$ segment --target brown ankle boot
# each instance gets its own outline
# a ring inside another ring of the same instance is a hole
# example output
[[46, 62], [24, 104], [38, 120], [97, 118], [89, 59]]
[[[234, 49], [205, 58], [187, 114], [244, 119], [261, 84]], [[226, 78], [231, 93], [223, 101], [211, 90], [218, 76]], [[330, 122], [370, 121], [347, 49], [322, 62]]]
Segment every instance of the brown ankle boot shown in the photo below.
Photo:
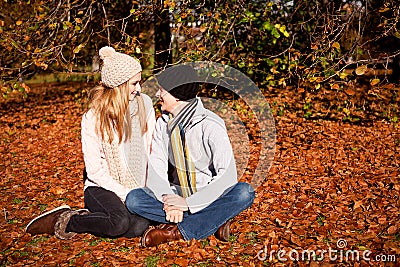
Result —
[[71, 211], [70, 207], [68, 205], [64, 205], [64, 206], [59, 207], [49, 211], [39, 216], [34, 219], [28, 224], [26, 228], [26, 232], [32, 234], [30, 235], [47, 234], [54, 234], [55, 230], [55, 225], [58, 219], [62, 213], [69, 211]]
[[66, 239], [71, 239], [77, 234], [74, 232], [67, 232], [66, 229], [70, 219], [73, 215], [79, 215], [79, 213], [78, 211], [74, 211], [70, 210], [60, 214], [54, 226], [54, 232], [55, 236], [61, 239], [68, 240]]
[[147, 247], [155, 246], [159, 244], [177, 240], [183, 239], [182, 235], [179, 230], [177, 226], [177, 224], [163, 224], [158, 228], [153, 228], [146, 230], [142, 237], [141, 242], [142, 246]]
[[230, 220], [229, 220], [226, 222], [221, 226], [219, 228], [215, 234], [214, 235], [216, 238], [222, 241], [227, 242], [229, 241], [230, 231]]

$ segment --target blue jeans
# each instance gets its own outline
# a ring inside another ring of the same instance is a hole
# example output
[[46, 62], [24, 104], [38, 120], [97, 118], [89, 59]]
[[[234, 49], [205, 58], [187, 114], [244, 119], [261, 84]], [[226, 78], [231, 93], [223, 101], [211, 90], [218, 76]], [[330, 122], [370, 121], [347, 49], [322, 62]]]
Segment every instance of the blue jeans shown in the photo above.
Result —
[[[178, 228], [185, 240], [197, 239], [197, 240], [205, 238], [215, 233], [221, 225], [241, 212], [252, 205], [255, 197], [255, 193], [253, 188], [250, 184], [244, 183], [238, 183], [228, 189], [215, 201], [205, 208], [195, 213], [184, 212], [184, 217], [182, 222], [178, 223]], [[166, 215], [163, 209], [163, 203], [156, 199], [151, 190], [147, 188], [139, 188], [131, 191], [127, 196], [125, 203], [127, 208], [131, 213], [139, 215], [150, 220], [162, 223], [171, 223], [165, 219]]]

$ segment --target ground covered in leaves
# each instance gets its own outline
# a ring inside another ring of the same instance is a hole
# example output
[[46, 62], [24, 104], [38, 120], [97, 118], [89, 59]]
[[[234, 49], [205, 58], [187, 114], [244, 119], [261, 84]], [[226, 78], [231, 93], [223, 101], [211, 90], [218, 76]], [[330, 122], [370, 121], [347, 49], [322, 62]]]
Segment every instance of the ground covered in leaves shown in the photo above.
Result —
[[[138, 238], [105, 239], [86, 234], [78, 235], [71, 240], [63, 241], [51, 236], [31, 236], [23, 231], [30, 220], [43, 212], [64, 204], [77, 208], [83, 208], [83, 185], [82, 178], [83, 160], [80, 145], [80, 119], [85, 109], [81, 92], [90, 85], [83, 83], [33, 85], [28, 99], [14, 98], [1, 100], [0, 115], [1, 191], [0, 266], [277, 266], [281, 265], [306, 266], [400, 266], [400, 199], [400, 131], [392, 111], [399, 105], [398, 90], [394, 86], [375, 91], [350, 88], [339, 93], [328, 91], [316, 95], [301, 88], [288, 90], [271, 90], [265, 93], [275, 114], [277, 135], [276, 152], [274, 163], [263, 184], [256, 189], [257, 195], [254, 205], [234, 219], [229, 243], [223, 243], [212, 237], [198, 241], [180, 241], [161, 245], [156, 248], [140, 248]], [[230, 135], [236, 152], [243, 148], [243, 140], [232, 131]], [[316, 252], [316, 257], [307, 257], [307, 252]], [[243, 162], [239, 153], [236, 160]], [[250, 156], [250, 169], [254, 167]], [[244, 180], [249, 172], [244, 172]]]

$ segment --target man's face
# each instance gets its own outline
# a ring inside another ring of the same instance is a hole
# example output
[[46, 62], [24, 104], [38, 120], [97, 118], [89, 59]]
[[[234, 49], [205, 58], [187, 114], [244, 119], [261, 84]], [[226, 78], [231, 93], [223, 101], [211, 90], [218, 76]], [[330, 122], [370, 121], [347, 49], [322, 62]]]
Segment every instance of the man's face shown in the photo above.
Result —
[[157, 97], [158, 97], [161, 103], [161, 110], [164, 111], [168, 112], [172, 112], [174, 108], [179, 104], [178, 99], [171, 95], [169, 92], [162, 88], [161, 88], [157, 91], [156, 96]]

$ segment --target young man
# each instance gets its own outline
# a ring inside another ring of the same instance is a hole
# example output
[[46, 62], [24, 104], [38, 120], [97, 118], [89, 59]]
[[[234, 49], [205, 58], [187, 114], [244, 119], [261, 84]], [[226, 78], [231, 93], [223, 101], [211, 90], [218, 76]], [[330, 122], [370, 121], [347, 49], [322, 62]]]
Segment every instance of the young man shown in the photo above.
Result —
[[143, 246], [147, 247], [170, 241], [181, 239], [189, 240], [193, 239], [202, 239], [213, 234], [221, 240], [228, 241], [230, 233], [229, 228], [229, 220], [251, 205], [255, 196], [253, 187], [246, 183], [238, 183], [236, 167], [232, 149], [223, 120], [214, 113], [204, 108], [200, 98], [195, 97], [199, 89], [197, 74], [193, 68], [185, 65], [180, 65], [165, 70], [156, 77], [161, 88], [156, 95], [160, 100], [163, 114], [157, 121], [152, 143], [152, 151], [150, 155], [146, 187], [133, 190], [129, 193], [126, 199], [126, 206], [130, 212], [160, 223], [158, 227], [148, 229], [144, 234], [141, 241]]

